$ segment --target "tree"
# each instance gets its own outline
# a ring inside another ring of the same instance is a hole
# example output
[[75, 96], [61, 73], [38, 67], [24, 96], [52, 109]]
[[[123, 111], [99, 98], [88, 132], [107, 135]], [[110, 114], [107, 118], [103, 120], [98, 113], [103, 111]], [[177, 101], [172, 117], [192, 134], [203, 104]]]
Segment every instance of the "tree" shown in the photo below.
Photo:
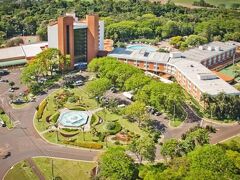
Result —
[[195, 35], [191, 35], [187, 37], [185, 42], [189, 45], [187, 46], [192, 46], [193, 47], [198, 46], [204, 44], [206, 44], [208, 42], [207, 38], [201, 36]]
[[170, 140], [166, 140], [161, 148], [161, 154], [166, 157], [170, 157], [172, 159], [175, 157], [179, 157], [181, 154], [181, 149], [180, 142], [178, 140], [174, 139], [168, 139]]
[[181, 45], [182, 42], [183, 44], [184, 40], [182, 36], [174, 36], [176, 37], [172, 37], [170, 41], [170, 44], [174, 46], [175, 48], [179, 48]]
[[95, 80], [88, 83], [86, 87], [87, 91], [89, 92], [92, 97], [99, 96], [103, 95], [103, 94], [106, 90], [110, 88], [111, 84], [110, 80], [109, 80], [106, 78], [102, 78]]
[[143, 136], [145, 137], [135, 138], [134, 138], [129, 146], [129, 150], [135, 154], [138, 159], [140, 164], [141, 164], [143, 159], [153, 162], [155, 159], [155, 153], [156, 149], [154, 140], [151, 138], [147, 136]]
[[9, 86], [12, 87], [15, 85], [15, 82], [11, 81], [10, 83], [9, 81]]
[[203, 170], [207, 171], [211, 174], [217, 175], [219, 177], [223, 176], [222, 177], [227, 179], [229, 178], [233, 178], [236, 171], [236, 168], [234, 164], [231, 160], [229, 160], [223, 149], [217, 146], [211, 145], [205, 145], [205, 146], [197, 148], [196, 150], [188, 154], [188, 157], [191, 163], [190, 166], [190, 171], [194, 172], [198, 172]]
[[125, 108], [124, 110], [124, 114], [131, 120], [136, 121], [138, 122], [138, 126], [140, 126], [142, 122], [148, 120], [149, 118], [149, 113], [148, 115], [145, 103], [139, 101], [135, 101], [137, 102], [134, 102], [130, 105]]
[[98, 176], [100, 180], [101, 179], [106, 179], [119, 180], [123, 180], [130, 179], [128, 180], [134, 179], [136, 173], [136, 169], [133, 161], [129, 156], [125, 154], [125, 151], [121, 148], [111, 148], [100, 157], [99, 163], [99, 167], [100, 171]]

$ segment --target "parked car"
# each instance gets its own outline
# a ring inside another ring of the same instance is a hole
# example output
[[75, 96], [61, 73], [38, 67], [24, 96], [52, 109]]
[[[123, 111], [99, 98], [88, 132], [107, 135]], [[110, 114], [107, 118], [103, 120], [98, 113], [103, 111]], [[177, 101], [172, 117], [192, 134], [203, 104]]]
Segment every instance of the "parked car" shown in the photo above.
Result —
[[6, 82], [7, 84], [8, 80], [0, 79], [0, 82]]
[[6, 127], [6, 126], [5, 122], [1, 119], [0, 120], [0, 126], [2, 127]]
[[9, 74], [9, 71], [6, 69], [2, 69], [1, 71], [0, 69], [0, 74], [1, 76]]
[[110, 90], [111, 92], [116, 93], [117, 91], [118, 90], [114, 87], [111, 87]]
[[11, 88], [7, 91], [10, 92], [14, 92], [14, 90], [15, 89]]
[[77, 80], [79, 81], [75, 81], [73, 85], [77, 86], [81, 86], [85, 83], [81, 80]]
[[7, 152], [3, 157], [2, 159], [5, 159], [9, 157], [10, 155], [11, 157], [11, 152]]
[[163, 113], [157, 111], [157, 112], [154, 113], [155, 116], [159, 116]]
[[15, 86], [11, 88], [14, 90], [18, 90], [20, 88], [16, 86]]

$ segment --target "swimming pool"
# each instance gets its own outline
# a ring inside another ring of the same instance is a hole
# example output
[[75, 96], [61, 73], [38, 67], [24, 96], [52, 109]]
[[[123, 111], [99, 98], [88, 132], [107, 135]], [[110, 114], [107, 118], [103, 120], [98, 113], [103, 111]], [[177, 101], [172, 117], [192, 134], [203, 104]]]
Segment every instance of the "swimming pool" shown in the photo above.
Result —
[[88, 114], [84, 111], [79, 111], [67, 110], [69, 111], [62, 112], [59, 118], [58, 119], [58, 123], [61, 123], [59, 124], [65, 127], [70, 127], [77, 128], [81, 126], [86, 124], [88, 120]]
[[131, 51], [136, 50], [142, 50], [143, 49], [147, 51], [148, 52], [154, 52], [158, 50], [156, 47], [144, 44], [134, 44], [132, 45], [128, 45], [126, 48]]

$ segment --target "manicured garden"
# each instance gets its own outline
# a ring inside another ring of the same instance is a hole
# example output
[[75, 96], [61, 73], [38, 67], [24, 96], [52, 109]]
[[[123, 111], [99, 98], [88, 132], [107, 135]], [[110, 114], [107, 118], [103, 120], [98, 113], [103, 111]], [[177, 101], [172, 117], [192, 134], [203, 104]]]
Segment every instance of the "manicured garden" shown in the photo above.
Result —
[[[92, 162], [88, 162], [76, 161], [60, 159], [56, 159], [41, 157], [37, 157], [39, 158], [33, 158], [33, 160], [45, 178], [46, 179], [51, 179], [53, 178], [52, 173], [52, 160], [53, 162], [53, 170], [54, 176], [57, 180], [57, 178], [66, 179], [79, 179], [80, 176], [82, 180], [83, 179], [86, 180], [91, 178], [91, 173], [92, 169], [96, 166], [96, 163]], [[5, 178], [7, 180], [16, 180], [14, 179], [23, 180], [37, 180], [38, 178], [30, 166], [27, 161], [21, 161], [12, 168], [7, 174]]]
[[[34, 124], [38, 132], [49, 142], [80, 147], [87, 148], [96, 149], [100, 149], [105, 148], [111, 146], [115, 144], [128, 144], [131, 138], [135, 136], [140, 136], [148, 134], [140, 128], [137, 123], [131, 122], [118, 112], [113, 112], [109, 109], [100, 106], [99, 102], [95, 98], [91, 98], [87, 92], [87, 87], [88, 83], [85, 85], [79, 88], [67, 89], [60, 89], [54, 92], [41, 102], [37, 108], [34, 120]], [[90, 130], [86, 131], [83, 126], [77, 129], [65, 128], [59, 128], [57, 122], [60, 115], [60, 110], [64, 108], [72, 110], [78, 110], [83, 111], [94, 112], [89, 120], [90, 122]]]

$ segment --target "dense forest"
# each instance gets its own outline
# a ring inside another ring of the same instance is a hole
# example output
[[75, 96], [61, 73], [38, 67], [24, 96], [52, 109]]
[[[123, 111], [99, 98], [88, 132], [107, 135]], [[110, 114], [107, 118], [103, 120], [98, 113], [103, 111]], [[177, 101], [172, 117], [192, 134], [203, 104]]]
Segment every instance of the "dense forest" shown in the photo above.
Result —
[[175, 4], [170, 3], [162, 5], [158, 2], [153, 2], [137, 0], [92, 0], [94, 1], [78, 0], [69, 1], [63, 0], [20, 0], [16, 1], [2, 0], [0, 3], [0, 44], [5, 40], [18, 35], [32, 35], [36, 34], [41, 36], [42, 40], [46, 40], [47, 28], [49, 21], [54, 20], [60, 15], [70, 11], [75, 11], [77, 15], [82, 18], [88, 13], [98, 13], [105, 22], [106, 25], [105, 34], [107, 38], [111, 38], [115, 40], [115, 42], [119, 41], [123, 42], [141, 38], [154, 39], [159, 40], [176, 36], [186, 36], [194, 34], [204, 37], [209, 41], [216, 40], [233, 40], [240, 41], [240, 12], [234, 10], [222, 8], [208, 9], [190, 9], [173, 5]]

